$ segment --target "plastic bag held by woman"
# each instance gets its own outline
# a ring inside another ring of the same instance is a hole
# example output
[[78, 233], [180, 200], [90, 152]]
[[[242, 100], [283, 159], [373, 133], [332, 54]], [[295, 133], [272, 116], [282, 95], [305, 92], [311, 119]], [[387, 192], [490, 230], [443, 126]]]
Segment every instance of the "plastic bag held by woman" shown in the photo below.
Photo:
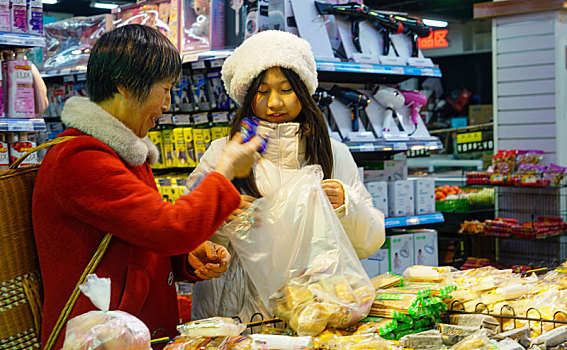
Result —
[[128, 313], [121, 311], [109, 311], [110, 299], [110, 278], [99, 278], [93, 274], [87, 276], [87, 281], [79, 286], [81, 290], [93, 303], [100, 310], [87, 312], [68, 321], [63, 350], [102, 350], [106, 349], [121, 350], [151, 350], [151, 339], [149, 330], [142, 321]]
[[[355, 323], [367, 315], [374, 297], [374, 290], [335, 212], [321, 187], [322, 173], [320, 166], [315, 165], [302, 168], [278, 190], [256, 201], [250, 210], [252, 215], [243, 216], [229, 224], [236, 226], [230, 240], [262, 300], [269, 310], [289, 324], [300, 335], [317, 335], [327, 327], [342, 328]], [[255, 218], [260, 219], [254, 224]]]

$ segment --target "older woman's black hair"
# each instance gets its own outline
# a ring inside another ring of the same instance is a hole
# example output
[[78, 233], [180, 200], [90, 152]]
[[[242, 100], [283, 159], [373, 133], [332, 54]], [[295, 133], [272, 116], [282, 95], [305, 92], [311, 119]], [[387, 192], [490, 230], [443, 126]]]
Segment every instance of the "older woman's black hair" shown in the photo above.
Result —
[[[300, 124], [299, 134], [301, 139], [305, 141], [305, 159], [307, 164], [319, 164], [322, 168], [325, 180], [332, 177], [333, 161], [332, 147], [325, 119], [321, 111], [309, 92], [308, 89], [297, 73], [290, 69], [279, 67], [288, 80], [302, 107], [301, 111], [294, 121]], [[252, 106], [253, 99], [265, 75], [267, 70], [263, 70], [252, 82], [244, 99], [242, 107], [231, 121], [231, 137], [240, 130], [240, 126], [244, 117], [253, 115]], [[254, 175], [252, 172], [248, 177], [240, 179], [236, 177], [232, 182], [240, 192], [258, 198], [262, 196], [256, 184]]]
[[118, 91], [119, 86], [124, 87], [138, 102], [143, 103], [147, 99], [153, 85], [161, 81], [167, 81], [176, 82], [180, 75], [182, 63], [178, 51], [168, 38], [157, 30], [147, 26], [136, 24], [130, 24], [115, 29], [102, 35], [95, 44], [89, 58], [87, 70], [87, 89], [90, 100], [96, 103], [112, 98]]

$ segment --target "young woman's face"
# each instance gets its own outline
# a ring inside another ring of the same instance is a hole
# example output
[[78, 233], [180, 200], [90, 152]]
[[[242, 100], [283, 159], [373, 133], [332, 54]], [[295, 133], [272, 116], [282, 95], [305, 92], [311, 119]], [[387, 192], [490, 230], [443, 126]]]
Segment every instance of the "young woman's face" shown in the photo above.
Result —
[[297, 96], [293, 90], [288, 80], [279, 67], [273, 67], [268, 69], [254, 97], [252, 104], [252, 110], [257, 118], [273, 123], [279, 123], [292, 122], [299, 114], [302, 108], [301, 104]]
[[135, 134], [141, 138], [145, 137], [150, 129], [156, 126], [156, 120], [161, 117], [162, 112], [166, 111], [169, 109], [171, 102], [171, 96], [170, 92], [173, 84], [168, 81], [163, 81], [157, 83], [153, 86], [149, 95], [144, 103], [137, 106], [138, 120], [134, 128]]

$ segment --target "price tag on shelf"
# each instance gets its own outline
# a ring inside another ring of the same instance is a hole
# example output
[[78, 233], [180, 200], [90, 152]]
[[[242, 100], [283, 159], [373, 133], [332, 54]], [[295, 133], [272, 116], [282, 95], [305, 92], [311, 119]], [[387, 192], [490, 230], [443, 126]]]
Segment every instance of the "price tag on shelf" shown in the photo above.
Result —
[[228, 112], [224, 111], [226, 112], [220, 112], [212, 113], [213, 124], [214, 123], [225, 123], [229, 121], [228, 114]]
[[393, 145], [394, 150], [397, 151], [407, 150], [407, 144], [403, 142], [395, 142]]
[[373, 152], [375, 149], [374, 145], [371, 143], [361, 143], [360, 145], [359, 143], [359, 148], [360, 152]]
[[8, 131], [15, 132], [35, 131], [34, 130], [34, 126], [32, 122], [30, 121], [25, 121], [21, 120], [13, 121], [8, 120]]
[[77, 81], [86, 81], [86, 73], [80, 73], [78, 74], [77, 75]]
[[335, 71], [335, 64], [330, 62], [317, 62], [317, 69], [323, 71]]
[[457, 134], [457, 144], [471, 143], [475, 142], [479, 142], [483, 139], [481, 130], [476, 132], [474, 132]]
[[191, 64], [191, 68], [194, 69], [204, 69], [206, 68], [205, 61], [203, 60], [198, 60], [200, 61], [192, 62]]
[[191, 125], [190, 115], [176, 115], [174, 116], [172, 116], [172, 118], [173, 124], [178, 125]]
[[222, 67], [223, 63], [224, 63], [224, 59], [220, 58], [219, 59], [215, 59], [210, 61], [211, 68]]
[[193, 118], [195, 125], [207, 123], [209, 122], [207, 113], [201, 113], [199, 114], [193, 115]]

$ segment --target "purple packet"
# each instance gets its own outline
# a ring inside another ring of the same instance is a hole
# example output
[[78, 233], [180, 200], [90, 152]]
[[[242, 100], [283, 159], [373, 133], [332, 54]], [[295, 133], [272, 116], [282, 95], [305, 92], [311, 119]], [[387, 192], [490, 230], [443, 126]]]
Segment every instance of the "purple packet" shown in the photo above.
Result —
[[[250, 116], [244, 118], [241, 123], [241, 135], [244, 143], [248, 142], [256, 135], [256, 131], [259, 124], [259, 119], [254, 116]], [[261, 142], [261, 146], [259, 152], [261, 153], [265, 152], [267, 145], [268, 141], [266, 137], [260, 136]]]

